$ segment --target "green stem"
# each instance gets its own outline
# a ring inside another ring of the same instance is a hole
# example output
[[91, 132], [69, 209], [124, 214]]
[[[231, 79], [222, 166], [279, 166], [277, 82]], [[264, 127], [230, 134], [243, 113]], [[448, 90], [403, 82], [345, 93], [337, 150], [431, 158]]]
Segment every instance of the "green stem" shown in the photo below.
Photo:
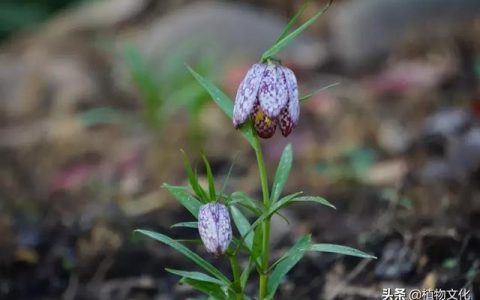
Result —
[[[267, 286], [268, 282], [268, 274], [269, 252], [270, 226], [270, 218], [266, 218], [262, 223], [262, 243], [261, 272], [259, 275], [259, 300], [263, 300], [267, 296], [268, 292]], [[258, 136], [255, 136], [255, 144], [254, 148], [256, 155], [260, 176], [261, 185], [263, 197], [263, 203], [265, 208], [267, 209], [269, 205], [269, 191], [267, 173], [263, 156], [263, 154]]]
[[236, 254], [234, 254], [229, 256], [230, 261], [234, 280], [235, 300], [244, 300], [243, 293], [243, 289], [241, 285], [241, 277], [240, 270], [238, 262], [238, 259]]

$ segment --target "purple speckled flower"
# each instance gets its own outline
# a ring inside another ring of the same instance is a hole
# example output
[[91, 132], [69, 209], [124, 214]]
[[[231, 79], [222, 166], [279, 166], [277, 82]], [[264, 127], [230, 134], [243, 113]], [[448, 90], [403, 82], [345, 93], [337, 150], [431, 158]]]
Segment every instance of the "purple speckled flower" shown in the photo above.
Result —
[[283, 136], [288, 136], [297, 124], [299, 117], [299, 107], [298, 88], [296, 78], [293, 72], [289, 69], [280, 65], [272, 64], [254, 64], [248, 72], [241, 83], [237, 92], [233, 113], [233, 124], [237, 128], [251, 116], [256, 131], [259, 136], [263, 138], [270, 138], [275, 132], [277, 125], [279, 126]]
[[220, 203], [208, 203], [200, 207], [198, 217], [198, 228], [201, 239], [208, 252], [215, 254], [217, 256], [226, 252], [232, 237], [232, 231], [230, 218], [228, 210], [226, 206]]

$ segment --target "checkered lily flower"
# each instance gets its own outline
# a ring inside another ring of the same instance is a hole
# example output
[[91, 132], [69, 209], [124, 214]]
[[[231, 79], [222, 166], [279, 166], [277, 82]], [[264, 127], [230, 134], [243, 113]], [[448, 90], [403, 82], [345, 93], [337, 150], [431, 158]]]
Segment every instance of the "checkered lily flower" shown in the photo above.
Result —
[[208, 203], [200, 207], [198, 215], [198, 227], [200, 236], [203, 243], [208, 252], [212, 253], [218, 256], [222, 254], [227, 250], [232, 238], [232, 231], [230, 218], [228, 210], [226, 206], [220, 203]]
[[255, 130], [260, 137], [265, 138], [270, 138], [275, 132], [277, 125], [279, 126], [283, 136], [288, 136], [297, 124], [299, 117], [299, 107], [298, 88], [296, 78], [293, 72], [289, 69], [280, 65], [274, 64], [254, 64], [248, 72], [241, 83], [237, 92], [233, 113], [233, 124], [237, 129], [250, 116], [253, 122]]

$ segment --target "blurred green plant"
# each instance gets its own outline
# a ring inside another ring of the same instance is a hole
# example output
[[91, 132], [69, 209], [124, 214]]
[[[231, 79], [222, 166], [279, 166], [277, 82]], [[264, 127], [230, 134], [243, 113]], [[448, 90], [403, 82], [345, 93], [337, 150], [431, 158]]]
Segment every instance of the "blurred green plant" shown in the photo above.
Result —
[[319, 162], [316, 168], [318, 173], [331, 179], [337, 182], [342, 181], [359, 183], [364, 181], [364, 179], [370, 169], [376, 161], [376, 154], [372, 149], [364, 148], [353, 148], [355, 149], [348, 150], [335, 159]]
[[[137, 46], [129, 44], [125, 46], [122, 54], [132, 81], [139, 94], [144, 105], [144, 116], [147, 123], [157, 130], [167, 118], [181, 109], [186, 109], [190, 120], [193, 124], [192, 128], [197, 128], [196, 124], [201, 111], [209, 99], [208, 95], [185, 70], [185, 64], [194, 54], [193, 52], [195, 47], [181, 46], [165, 59], [160, 69], [154, 70], [145, 60]], [[197, 59], [194, 66], [209, 76], [213, 76], [216, 72], [215, 65], [215, 57], [214, 50]]]
[[413, 203], [412, 199], [406, 196], [402, 195], [398, 189], [394, 188], [386, 188], [382, 190], [382, 199], [383, 199], [391, 203], [395, 206], [400, 206], [406, 209], [413, 209]]
[[202, 137], [201, 127], [198, 125], [202, 110], [209, 101], [209, 95], [185, 69], [186, 62], [194, 59], [194, 66], [210, 77], [215, 77], [218, 72], [215, 63], [215, 53], [214, 48], [206, 54], [199, 57], [194, 54], [196, 47], [190, 47], [195, 41], [190, 41], [164, 58], [163, 64], [157, 69], [146, 61], [139, 48], [133, 44], [124, 45], [119, 52], [120, 60], [124, 62], [127, 74], [133, 86], [137, 92], [142, 105], [142, 110], [136, 113], [128, 112], [118, 108], [108, 107], [98, 107], [87, 110], [79, 114], [79, 118], [84, 126], [92, 126], [104, 124], [122, 124], [132, 127], [141, 124], [160, 136], [162, 133], [161, 129], [170, 118], [183, 111], [187, 113], [187, 118], [189, 130], [189, 141], [194, 145], [201, 143]]

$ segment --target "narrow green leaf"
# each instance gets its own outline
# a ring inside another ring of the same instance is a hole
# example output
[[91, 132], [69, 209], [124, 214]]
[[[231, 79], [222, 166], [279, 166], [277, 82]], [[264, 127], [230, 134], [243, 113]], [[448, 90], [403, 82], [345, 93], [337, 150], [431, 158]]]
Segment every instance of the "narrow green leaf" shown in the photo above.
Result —
[[229, 97], [226, 95], [210, 81], [194, 71], [191, 67], [187, 66], [188, 69], [194, 77], [200, 84], [200, 85], [204, 87], [210, 95], [214, 101], [231, 120], [233, 116], [233, 104]]
[[263, 231], [261, 226], [257, 226], [255, 229], [253, 242], [251, 254], [254, 260], [258, 262], [262, 254], [263, 246], [262, 244], [263, 240]]
[[315, 196], [300, 196], [302, 197], [297, 197], [292, 199], [290, 202], [313, 202], [330, 207], [334, 209], [336, 209], [336, 207], [327, 200], [321, 197]]
[[255, 265], [255, 264], [252, 258], [250, 256], [249, 259], [247, 266], [244, 269], [240, 277], [240, 282], [242, 289], [244, 289], [247, 283], [251, 273]]
[[201, 245], [204, 243], [200, 240], [202, 239], [176, 239], [177, 242], [186, 244]]
[[292, 165], [293, 157], [292, 148], [291, 144], [288, 144], [283, 151], [276, 172], [272, 188], [271, 203], [275, 203], [279, 198], [283, 190], [285, 184], [288, 178]]
[[202, 204], [202, 203], [195, 198], [187, 192], [185, 190], [183, 187], [178, 187], [166, 184], [162, 185], [168, 190], [170, 194], [182, 204], [195, 218], [197, 218], [199, 209]]
[[206, 193], [201, 186], [198, 181], [198, 178], [192, 167], [191, 163], [188, 157], [185, 152], [181, 150], [183, 157], [185, 166], [190, 184], [193, 190], [198, 197], [202, 200], [207, 200], [207, 196]]
[[244, 237], [244, 240], [247, 247], [250, 251], [252, 250], [253, 240], [254, 237], [253, 232], [247, 233], [249, 230], [251, 226], [248, 220], [239, 209], [232, 205], [230, 208], [233, 220], [241, 236]]
[[231, 175], [232, 171], [237, 159], [238, 155], [238, 153], [237, 153], [232, 161], [232, 162], [230, 166], [226, 176], [224, 180], [223, 186], [221, 191], [220, 194], [223, 194], [226, 188]]
[[272, 215], [278, 211], [279, 210], [290, 204], [292, 200], [296, 198], [304, 192], [298, 192], [296, 193], [290, 194], [280, 199], [280, 200], [273, 204], [269, 210], [269, 214]]
[[261, 60], [262, 62], [269, 58], [276, 55], [282, 49], [290, 44], [292, 40], [296, 38], [300, 34], [320, 18], [327, 10], [330, 6], [333, 1], [334, 0], [330, 0], [328, 4], [319, 12], [295, 30], [287, 35], [275, 44], [262, 55]]
[[[311, 235], [310, 234], [306, 235], [305, 235], [300, 239], [276, 261], [269, 267], [269, 271], [273, 270], [277, 265], [285, 259], [291, 256], [297, 251], [301, 248], [302, 250], [305, 245], [307, 251], [311, 241]], [[307, 239], [308, 237], [308, 244], [305, 244], [305, 239]]]
[[232, 200], [228, 203], [233, 204], [239, 203], [257, 216], [261, 215], [261, 214], [263, 210], [263, 206], [261, 206], [259, 201], [256, 201], [248, 196], [248, 195], [242, 192], [235, 192], [231, 194], [231, 198]]
[[252, 224], [251, 227], [247, 233], [247, 234], [256, 229], [258, 225], [266, 219], [270, 217], [274, 214], [280, 209], [284, 206], [292, 199], [296, 197], [301, 194], [302, 194], [302, 192], [298, 192], [284, 197], [280, 200], [270, 206], [268, 210], [263, 212]]
[[283, 207], [290, 201], [294, 198], [301, 194], [302, 194], [302, 192], [298, 192], [284, 197], [269, 207], [268, 210], [264, 211], [252, 224], [250, 228], [243, 237], [247, 234], [251, 233], [254, 230], [256, 230], [257, 226], [266, 219], [270, 217]]
[[188, 278], [182, 278], [179, 283], [186, 284], [199, 291], [211, 297], [216, 300], [227, 300], [227, 296], [222, 287], [216, 284], [197, 280]]
[[[198, 82], [205, 88], [212, 98], [213, 100], [230, 119], [232, 119], [233, 113], [233, 103], [227, 95], [226, 95], [211, 82], [207, 79], [203, 77], [192, 69], [192, 68], [187, 66], [188, 69]], [[252, 131], [249, 123], [248, 122], [239, 128], [243, 135], [252, 146], [255, 144], [255, 138]]]
[[253, 231], [251, 226], [248, 220], [238, 208], [232, 205], [230, 208], [234, 222], [242, 238], [239, 242], [243, 244], [245, 249], [250, 255], [256, 265], [260, 265], [260, 261], [259, 258], [261, 250], [261, 232]]
[[332, 244], [311, 244], [308, 250], [311, 251], [323, 252], [334, 253], [345, 255], [358, 257], [365, 258], [376, 259], [376, 257], [356, 249], [350, 247]]
[[146, 230], [138, 229], [133, 232], [142, 234], [147, 236], [153, 239], [161, 242], [173, 248], [194, 262], [212, 275], [214, 276], [228, 286], [231, 283], [228, 278], [224, 275], [216, 268], [197, 254], [192, 251], [180, 243], [173, 239], [163, 234]]
[[213, 283], [215, 284], [222, 285], [225, 284], [221, 281], [206, 274], [200, 272], [194, 271], [186, 271], [173, 269], [165, 268], [166, 271], [173, 274], [186, 278], [192, 279], [200, 281]]
[[232, 237], [231, 247], [230, 245], [229, 249], [233, 251], [232, 253], [235, 253], [236, 250], [241, 249], [248, 253], [250, 253], [250, 251], [247, 247], [243, 239], [235, 238], [237, 237]]
[[268, 281], [268, 298], [272, 298], [285, 275], [298, 263], [309, 248], [311, 238], [310, 235], [305, 235], [282, 257], [276, 265], [271, 274]]
[[281, 212], [276, 211], [275, 214], [279, 216], [281, 218], [289, 225], [290, 225], [290, 221], [289, 220], [285, 215], [280, 213]]
[[316, 94], [332, 87], [336, 86], [340, 84], [339, 82], [335, 82], [337, 83], [333, 83], [319, 89], [318, 89], [311, 93], [303, 96], [299, 98], [299, 102], [300, 100], [301, 102], [306, 101], [310, 98]]
[[286, 36], [293, 26], [297, 22], [298, 18], [302, 15], [305, 10], [307, 6], [309, 1], [307, 1], [302, 5], [296, 15], [293, 17], [292, 18], [284, 28], [282, 32], [279, 36], [275, 42], [275, 44], [277, 43]]
[[209, 189], [210, 199], [211, 201], [215, 201], [216, 199], [215, 182], [214, 178], [210, 164], [204, 154], [202, 156], [205, 166], [207, 174], [207, 177]]
[[145, 61], [141, 54], [140, 50], [136, 47], [132, 45], [128, 45], [123, 51], [124, 59], [127, 65], [133, 82], [140, 93], [147, 109], [147, 112], [153, 115], [159, 113], [164, 101], [162, 100], [160, 89], [154, 74]]
[[194, 221], [196, 222], [183, 222], [177, 223], [173, 225], [170, 226], [170, 228], [184, 227], [185, 228], [198, 228], [198, 222]]

